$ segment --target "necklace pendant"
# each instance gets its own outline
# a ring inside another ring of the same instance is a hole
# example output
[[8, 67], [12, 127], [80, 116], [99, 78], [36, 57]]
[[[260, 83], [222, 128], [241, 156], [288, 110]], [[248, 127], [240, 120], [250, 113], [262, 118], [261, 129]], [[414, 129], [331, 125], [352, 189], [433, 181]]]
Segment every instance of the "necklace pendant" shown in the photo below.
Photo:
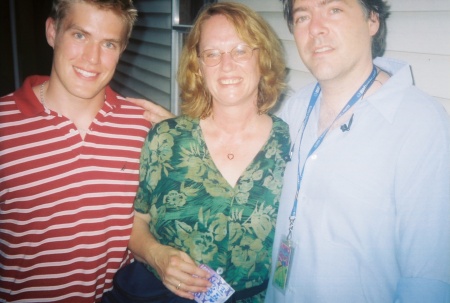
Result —
[[234, 154], [232, 153], [228, 153], [227, 156], [228, 159], [230, 160], [234, 159]]

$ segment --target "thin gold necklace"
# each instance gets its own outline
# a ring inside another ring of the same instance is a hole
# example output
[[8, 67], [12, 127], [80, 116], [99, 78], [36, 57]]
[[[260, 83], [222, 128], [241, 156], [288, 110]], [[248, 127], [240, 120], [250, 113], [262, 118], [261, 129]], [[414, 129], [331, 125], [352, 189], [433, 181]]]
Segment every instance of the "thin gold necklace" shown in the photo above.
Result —
[[45, 110], [47, 111], [49, 110], [46, 105], [45, 103], [44, 92], [44, 87], [47, 82], [48, 81], [44, 81], [40, 86], [40, 101], [42, 104]]

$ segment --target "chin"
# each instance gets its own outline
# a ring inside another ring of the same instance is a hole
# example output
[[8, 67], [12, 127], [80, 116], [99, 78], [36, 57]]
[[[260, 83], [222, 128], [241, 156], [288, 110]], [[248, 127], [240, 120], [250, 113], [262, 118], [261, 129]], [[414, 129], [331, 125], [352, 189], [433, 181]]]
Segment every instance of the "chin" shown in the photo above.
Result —
[[320, 69], [310, 70], [313, 76], [320, 82], [320, 81], [324, 81], [333, 80], [337, 75], [336, 71], [331, 68], [322, 68]]

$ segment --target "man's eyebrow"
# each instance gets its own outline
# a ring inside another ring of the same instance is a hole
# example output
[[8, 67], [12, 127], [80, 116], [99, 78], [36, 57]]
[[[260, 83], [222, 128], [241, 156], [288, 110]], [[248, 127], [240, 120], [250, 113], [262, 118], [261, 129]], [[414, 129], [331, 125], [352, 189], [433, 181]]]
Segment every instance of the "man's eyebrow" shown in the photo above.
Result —
[[347, 2], [344, 0], [322, 0], [320, 4], [320, 5], [324, 5], [334, 2]]
[[123, 42], [123, 40], [121, 39], [116, 39], [110, 38], [112, 39], [104, 39], [103, 41], [111, 42], [113, 43], [122, 44]]
[[77, 25], [72, 23], [67, 26], [66, 30], [74, 30], [79, 31], [85, 34], [90, 35], [90, 33], [81, 27]]
[[[331, 3], [336, 2], [347, 2], [344, 0], [321, 0], [316, 4], [313, 5], [316, 6], [324, 6]], [[306, 11], [308, 7], [308, 5], [301, 5], [299, 6], [293, 10], [293, 14], [299, 11]]]
[[[75, 24], [71, 24], [66, 28], [69, 30], [74, 30], [79, 31], [86, 35], [90, 36], [91, 35], [90, 32], [87, 31], [81, 27]], [[123, 43], [123, 39], [111, 38], [106, 38], [102, 40], [104, 41], [121, 44]]]

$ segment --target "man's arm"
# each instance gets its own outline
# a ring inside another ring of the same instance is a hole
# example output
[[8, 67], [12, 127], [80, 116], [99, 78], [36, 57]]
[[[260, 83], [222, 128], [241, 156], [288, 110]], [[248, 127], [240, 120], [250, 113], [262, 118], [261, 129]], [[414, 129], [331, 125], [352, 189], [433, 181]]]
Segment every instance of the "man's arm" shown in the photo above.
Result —
[[450, 303], [450, 222], [449, 218], [450, 208], [450, 150], [449, 119], [442, 114], [429, 117], [420, 123], [410, 123], [413, 129], [404, 139], [403, 147], [399, 154], [395, 187], [397, 219], [396, 234], [398, 261], [402, 278], [398, 281], [395, 303], [427, 302], [440, 303]]

